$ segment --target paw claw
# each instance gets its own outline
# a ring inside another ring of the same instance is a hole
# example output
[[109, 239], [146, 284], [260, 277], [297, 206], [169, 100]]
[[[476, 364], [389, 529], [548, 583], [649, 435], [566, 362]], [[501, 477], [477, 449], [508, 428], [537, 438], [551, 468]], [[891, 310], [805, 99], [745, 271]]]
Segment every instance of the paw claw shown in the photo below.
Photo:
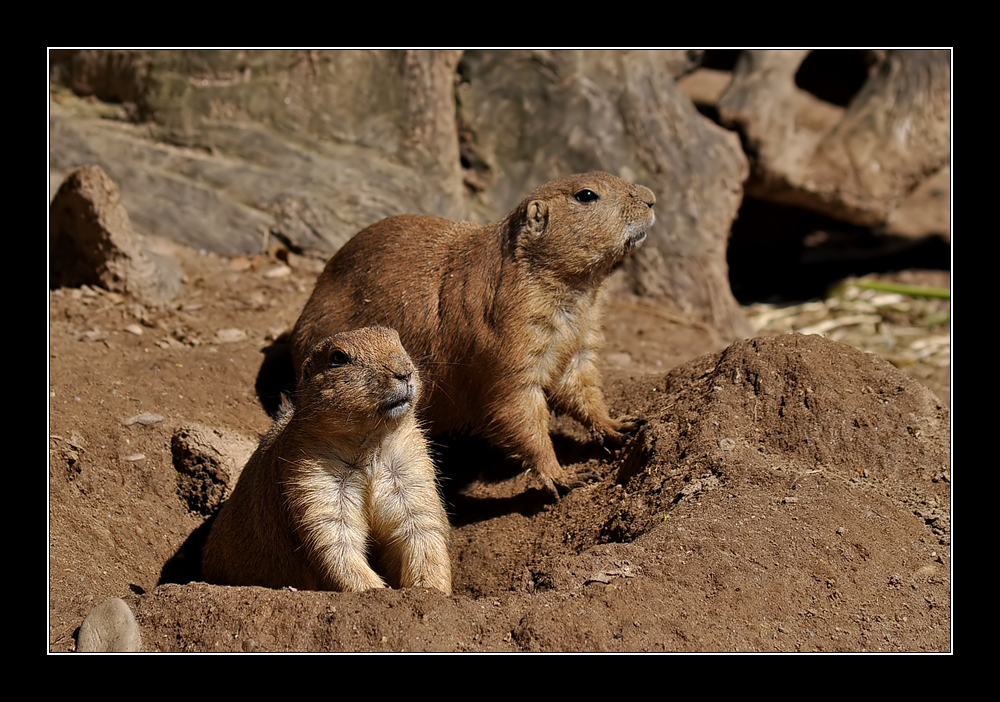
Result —
[[642, 418], [629, 418], [620, 420], [609, 420], [605, 425], [592, 427], [592, 431], [594, 438], [598, 445], [608, 447], [619, 448], [629, 441], [641, 428], [647, 421]]
[[568, 489], [561, 485], [558, 485], [549, 481], [546, 485], [543, 486], [543, 491], [554, 501], [559, 501], [561, 494], [560, 487], [562, 487], [564, 492], [568, 492]]

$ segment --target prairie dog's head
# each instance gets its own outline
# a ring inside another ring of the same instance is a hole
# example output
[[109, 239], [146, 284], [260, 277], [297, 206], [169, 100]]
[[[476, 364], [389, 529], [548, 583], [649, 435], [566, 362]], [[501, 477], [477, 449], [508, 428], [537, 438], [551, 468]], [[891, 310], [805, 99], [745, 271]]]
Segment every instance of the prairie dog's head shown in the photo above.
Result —
[[647, 228], [656, 220], [654, 212], [655, 196], [649, 188], [629, 182], [603, 171], [569, 176], [543, 185], [528, 196], [513, 213], [517, 227], [515, 251], [537, 266], [551, 270], [572, 280], [601, 278], [644, 240]]
[[299, 381], [295, 406], [298, 418], [320, 423], [339, 426], [348, 431], [355, 429], [371, 429], [381, 425], [391, 428], [414, 409], [420, 393], [419, 376], [411, 360], [402, 346], [397, 331], [384, 327], [366, 327], [360, 329], [334, 334], [315, 345], [304, 363]]

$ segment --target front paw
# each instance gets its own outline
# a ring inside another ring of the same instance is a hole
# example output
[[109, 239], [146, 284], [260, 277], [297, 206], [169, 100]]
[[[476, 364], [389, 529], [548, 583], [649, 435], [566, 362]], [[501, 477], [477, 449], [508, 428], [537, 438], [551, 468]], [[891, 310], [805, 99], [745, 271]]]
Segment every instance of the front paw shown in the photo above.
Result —
[[596, 438], [599, 444], [615, 448], [621, 447], [630, 440], [647, 421], [642, 418], [630, 418], [618, 420], [609, 419], [607, 427], [603, 430], [595, 429]]
[[530, 472], [533, 476], [533, 482], [542, 490], [551, 501], [556, 502], [569, 491], [570, 486], [565, 473], [562, 468], [557, 462], [553, 464], [545, 464], [534, 467]]

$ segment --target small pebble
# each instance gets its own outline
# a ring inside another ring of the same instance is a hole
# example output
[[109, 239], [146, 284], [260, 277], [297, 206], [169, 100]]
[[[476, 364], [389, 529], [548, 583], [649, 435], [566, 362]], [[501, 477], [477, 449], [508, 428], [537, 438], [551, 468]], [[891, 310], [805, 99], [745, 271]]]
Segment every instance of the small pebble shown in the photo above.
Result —
[[286, 265], [281, 265], [270, 268], [264, 275], [265, 278], [271, 279], [289, 276], [292, 272], [290, 267]]
[[125, 427], [137, 423], [139, 424], [148, 425], [163, 421], [165, 419], [162, 415], [147, 413], [143, 413], [124, 420], [122, 423]]
[[220, 330], [216, 333], [216, 337], [220, 343], [229, 343], [241, 341], [247, 338], [246, 332], [240, 329], [229, 328]]

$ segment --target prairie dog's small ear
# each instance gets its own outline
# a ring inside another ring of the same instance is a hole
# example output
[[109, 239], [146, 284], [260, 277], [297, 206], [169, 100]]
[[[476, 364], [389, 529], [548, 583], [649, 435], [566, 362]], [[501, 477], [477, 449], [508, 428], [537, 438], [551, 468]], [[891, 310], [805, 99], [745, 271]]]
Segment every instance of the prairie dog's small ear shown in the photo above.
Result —
[[298, 383], [299, 386], [303, 385], [312, 373], [313, 361], [313, 357], [311, 354], [304, 362], [299, 374]]
[[527, 210], [527, 230], [531, 235], [536, 236], [540, 235], [546, 228], [548, 211], [548, 207], [546, 201], [534, 200], [528, 203]]
[[304, 362], [299, 375], [299, 386], [302, 386], [314, 373], [318, 372], [316, 367], [319, 362], [320, 354], [316, 352], [316, 347], [314, 347], [312, 352], [309, 354]]

